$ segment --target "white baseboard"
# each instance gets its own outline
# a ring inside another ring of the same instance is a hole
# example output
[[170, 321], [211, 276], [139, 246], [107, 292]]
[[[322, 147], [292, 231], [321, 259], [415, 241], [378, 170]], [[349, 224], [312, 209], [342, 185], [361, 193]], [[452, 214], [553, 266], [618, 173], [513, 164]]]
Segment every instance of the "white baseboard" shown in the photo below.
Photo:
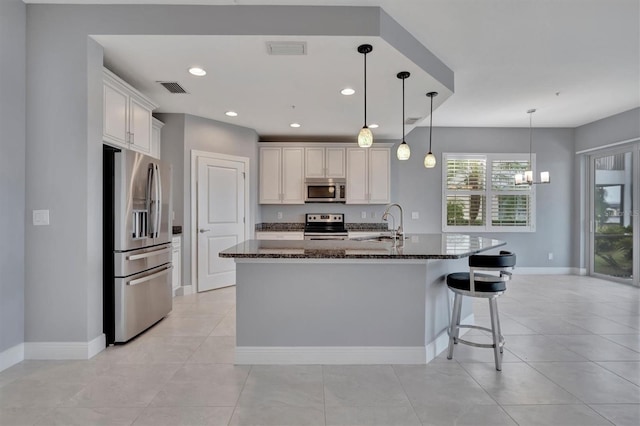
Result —
[[587, 274], [587, 269], [585, 268], [572, 268], [572, 273], [573, 275], [586, 276]]
[[193, 286], [191, 285], [186, 285], [184, 286], [178, 287], [175, 291], [175, 296], [183, 296], [188, 295], [193, 293]]
[[32, 360], [55, 360], [78, 359], [78, 360], [89, 359], [106, 348], [106, 338], [103, 333], [91, 341], [87, 342], [24, 342], [24, 358]]
[[[261, 347], [236, 346], [235, 363], [240, 365], [258, 365], [262, 364], [287, 365], [297, 364], [302, 365], [334, 364], [345, 365], [388, 364], [425, 364], [431, 361], [448, 347], [448, 335], [445, 329], [434, 341], [423, 347], [364, 347], [360, 346], [356, 347]], [[474, 317], [472, 313], [461, 322], [464, 324], [473, 324]], [[461, 329], [461, 336], [469, 330]]]
[[25, 354], [24, 343], [19, 344], [14, 346], [1, 352], [0, 353], [0, 372], [11, 367], [12, 366], [21, 362], [25, 359]]
[[519, 267], [517, 265], [513, 272], [515, 276], [516, 275], [577, 275], [577, 268], [567, 267]]

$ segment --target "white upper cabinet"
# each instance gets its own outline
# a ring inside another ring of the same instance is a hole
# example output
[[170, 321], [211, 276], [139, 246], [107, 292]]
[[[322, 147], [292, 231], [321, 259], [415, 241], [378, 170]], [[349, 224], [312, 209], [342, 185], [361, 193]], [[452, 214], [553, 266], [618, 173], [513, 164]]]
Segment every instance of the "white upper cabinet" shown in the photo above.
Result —
[[161, 159], [161, 130], [164, 125], [164, 123], [160, 121], [155, 118], [152, 118], [152, 127], [151, 144], [151, 148], [150, 155], [156, 158]]
[[107, 69], [104, 69], [103, 84], [103, 141], [113, 145], [138, 151], [147, 154], [151, 154], [152, 148], [152, 111], [158, 106]]
[[310, 147], [305, 149], [305, 178], [345, 178], [346, 174], [345, 148], [341, 147]]
[[259, 195], [261, 204], [304, 204], [304, 148], [300, 147], [260, 147], [260, 193]]
[[346, 204], [386, 204], [390, 202], [390, 148], [382, 147], [372, 147], [370, 148], [347, 148], [347, 177], [346, 181], [347, 191]]

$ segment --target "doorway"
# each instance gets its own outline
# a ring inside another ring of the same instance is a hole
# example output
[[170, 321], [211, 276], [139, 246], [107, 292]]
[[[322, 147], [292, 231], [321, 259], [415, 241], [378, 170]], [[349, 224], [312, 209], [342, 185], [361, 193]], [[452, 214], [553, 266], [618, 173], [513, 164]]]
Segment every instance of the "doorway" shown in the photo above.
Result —
[[640, 144], [635, 144], [628, 147], [594, 153], [589, 158], [590, 227], [589, 250], [589, 271], [590, 275], [639, 286], [640, 264], [639, 230], [640, 218]]
[[193, 238], [196, 255], [192, 257], [195, 261], [196, 292], [200, 292], [235, 285], [235, 263], [233, 259], [219, 258], [219, 252], [243, 241], [249, 236], [249, 158], [202, 152], [193, 152], [196, 180], [193, 231]]

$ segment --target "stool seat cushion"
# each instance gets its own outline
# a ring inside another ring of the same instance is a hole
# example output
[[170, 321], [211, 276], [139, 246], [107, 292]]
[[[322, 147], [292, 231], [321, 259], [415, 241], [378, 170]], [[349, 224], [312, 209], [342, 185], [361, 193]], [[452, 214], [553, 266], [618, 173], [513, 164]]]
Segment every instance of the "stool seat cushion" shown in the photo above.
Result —
[[[466, 272], [451, 273], [447, 277], [447, 285], [452, 288], [469, 291], [470, 289], [470, 273]], [[475, 291], [480, 292], [497, 292], [506, 291], [506, 283], [498, 280], [494, 281], [479, 281], [475, 280]], [[493, 275], [477, 273], [473, 276], [491, 279], [492, 278], [498, 278]]]

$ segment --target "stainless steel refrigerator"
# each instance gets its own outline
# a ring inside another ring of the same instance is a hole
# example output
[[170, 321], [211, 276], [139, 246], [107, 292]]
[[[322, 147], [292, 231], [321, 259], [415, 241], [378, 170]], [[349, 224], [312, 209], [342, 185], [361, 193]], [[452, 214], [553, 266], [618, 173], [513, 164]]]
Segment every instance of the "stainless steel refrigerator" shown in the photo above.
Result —
[[103, 150], [104, 160], [104, 330], [108, 343], [124, 343], [149, 328], [168, 314], [172, 309], [172, 284], [171, 243], [172, 215], [171, 166], [156, 159], [130, 150], [120, 150], [105, 146]]

